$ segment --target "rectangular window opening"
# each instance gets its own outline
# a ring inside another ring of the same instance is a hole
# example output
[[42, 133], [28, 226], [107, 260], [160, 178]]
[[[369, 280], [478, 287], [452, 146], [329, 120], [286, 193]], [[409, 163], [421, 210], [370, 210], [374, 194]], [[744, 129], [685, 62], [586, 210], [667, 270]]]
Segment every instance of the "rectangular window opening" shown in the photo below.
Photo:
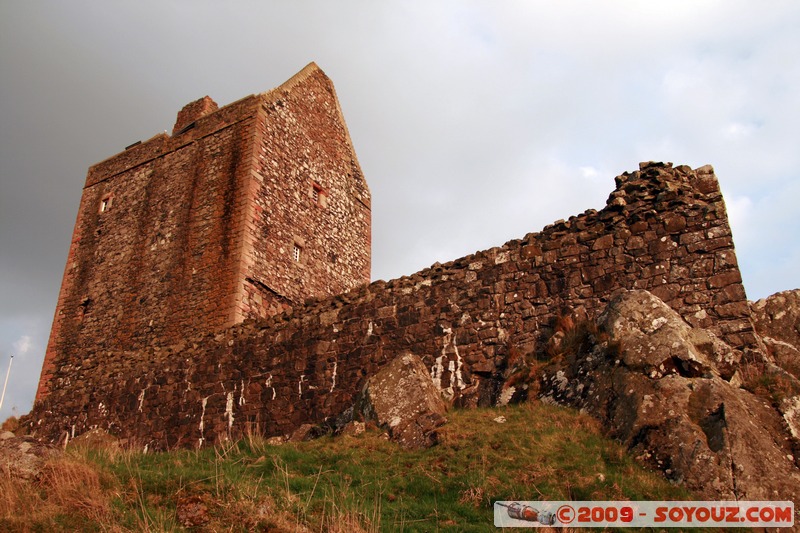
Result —
[[311, 191], [312, 201], [316, 206], [321, 207], [326, 207], [326, 194], [324, 190], [320, 184], [316, 182], [313, 182]]
[[108, 194], [103, 196], [100, 202], [99, 213], [104, 213], [110, 209], [112, 205], [113, 199], [113, 194]]
[[300, 262], [302, 249], [298, 244], [294, 244], [293, 251], [293, 258], [295, 262]]

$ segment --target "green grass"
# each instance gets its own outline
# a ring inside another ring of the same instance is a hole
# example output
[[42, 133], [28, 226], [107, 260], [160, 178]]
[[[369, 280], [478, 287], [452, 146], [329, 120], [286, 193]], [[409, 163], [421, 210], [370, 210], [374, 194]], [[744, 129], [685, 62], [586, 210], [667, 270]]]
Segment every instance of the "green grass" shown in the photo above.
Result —
[[[198, 451], [182, 450], [158, 454], [108, 449], [77, 449], [70, 452], [97, 470], [108, 506], [102, 513], [87, 516], [66, 509], [47, 516], [45, 527], [29, 522], [19, 530], [75, 530], [75, 519], [85, 531], [184, 531], [181, 521], [196, 524], [202, 531], [405, 531], [494, 531], [492, 505], [494, 500], [661, 500], [692, 499], [690, 494], [634, 463], [620, 446], [602, 436], [596, 421], [570, 410], [536, 403], [493, 409], [456, 410], [449, 413], [450, 422], [441, 429], [441, 444], [424, 451], [404, 451], [375, 430], [355, 437], [326, 437], [309, 442], [269, 446], [264, 439], [254, 438]], [[505, 416], [505, 424], [493, 420]], [[45, 488], [41, 500], [48, 501]]]

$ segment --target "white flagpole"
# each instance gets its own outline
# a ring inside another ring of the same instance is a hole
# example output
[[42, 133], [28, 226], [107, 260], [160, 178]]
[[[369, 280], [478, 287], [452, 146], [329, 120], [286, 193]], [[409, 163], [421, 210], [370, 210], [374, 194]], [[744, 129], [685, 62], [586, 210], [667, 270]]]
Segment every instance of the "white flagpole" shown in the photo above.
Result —
[[13, 355], [11, 355], [5, 380], [2, 392], [2, 396], [0, 396], [0, 410], [2, 407], [10, 374], [11, 368], [13, 361]]

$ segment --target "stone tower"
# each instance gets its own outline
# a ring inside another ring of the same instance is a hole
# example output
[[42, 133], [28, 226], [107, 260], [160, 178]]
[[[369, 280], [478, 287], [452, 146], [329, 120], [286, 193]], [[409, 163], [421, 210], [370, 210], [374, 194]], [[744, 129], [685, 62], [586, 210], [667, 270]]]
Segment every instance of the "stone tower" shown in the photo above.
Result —
[[331, 81], [313, 62], [278, 88], [245, 98], [221, 108], [207, 96], [184, 107], [179, 113], [172, 134], [159, 134], [89, 168], [83, 191], [36, 398], [37, 403], [49, 394], [54, 370], [65, 363], [78, 364], [85, 350], [127, 352], [133, 357], [146, 345], [166, 346], [197, 334], [215, 331], [249, 318], [271, 316], [306, 298], [338, 294], [370, 281], [371, 195], [361, 171]]

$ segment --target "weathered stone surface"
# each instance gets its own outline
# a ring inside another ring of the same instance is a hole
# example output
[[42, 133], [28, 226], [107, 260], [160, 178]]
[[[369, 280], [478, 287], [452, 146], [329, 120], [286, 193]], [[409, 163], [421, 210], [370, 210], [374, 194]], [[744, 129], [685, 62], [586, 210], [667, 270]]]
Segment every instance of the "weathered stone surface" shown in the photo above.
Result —
[[757, 332], [761, 335], [785, 342], [796, 347], [800, 347], [800, 289], [796, 289], [780, 292], [755, 302], [751, 304], [754, 324]]
[[0, 436], [0, 475], [7, 475], [13, 478], [31, 481], [39, 478], [43, 467], [47, 460], [59, 454], [60, 450], [41, 443], [34, 439], [27, 437], [18, 437], [10, 432], [2, 432]]
[[361, 416], [367, 421], [374, 421], [381, 427], [387, 430], [392, 440], [409, 449], [429, 447], [439, 442], [436, 429], [445, 423], [447, 407], [442, 399], [440, 391], [435, 387], [428, 370], [420, 358], [410, 353], [406, 353], [397, 357], [367, 381], [356, 405], [356, 416]]
[[108, 451], [121, 449], [122, 444], [118, 438], [105, 431], [98, 429], [92, 429], [73, 438], [68, 441], [68, 447], [77, 447], [98, 450], [106, 450]]
[[316, 426], [310, 424], [302, 424], [289, 436], [288, 441], [291, 442], [301, 442], [311, 440], [319, 435]]
[[656, 379], [672, 374], [688, 377], [711, 377], [722, 374], [726, 379], [732, 376], [741, 358], [741, 353], [733, 349], [706, 330], [692, 328], [672, 309], [660, 299], [647, 291], [630, 291], [613, 301], [599, 318], [600, 327], [614, 340], [624, 342], [625, 346], [622, 351], [622, 363], [630, 369]]
[[800, 471], [795, 464], [785, 427], [778, 413], [761, 399], [723, 379], [717, 369], [717, 361], [726, 361], [732, 351], [723, 347], [713, 335], [688, 327], [677, 314], [652, 295], [643, 291], [630, 291], [622, 294], [611, 302], [600, 318], [598, 332], [581, 350], [565, 355], [564, 360], [548, 369], [541, 383], [543, 398], [586, 410], [603, 421], [609, 434], [626, 444], [637, 458], [663, 471], [667, 477], [681, 483], [709, 499], [796, 500], [800, 495]]
[[776, 364], [800, 380], [800, 349], [796, 346], [780, 340], [770, 337], [761, 337], [768, 354], [772, 356]]
[[[517, 240], [389, 282], [379, 281], [334, 297], [297, 304], [284, 314], [190, 337], [170, 346], [157, 334], [144, 348], [126, 351], [90, 345], [76, 357], [66, 357], [52, 372], [53, 391], [45, 401], [38, 401], [25, 426], [53, 443], [74, 430], [77, 435], [95, 426], [151, 449], [203, 445], [256, 432], [271, 435], [289, 435], [304, 423], [328, 425], [355, 401], [365, 382], [398, 354], [408, 351], [421, 356], [436, 387], [458, 406], [487, 406], [509, 396], [504, 385], [516, 360], [543, 355], [563, 306], [594, 318], [616, 294], [629, 289], [653, 290], [668, 299], [664, 302], [693, 326], [707, 328], [737, 349], [759, 349], [748, 313], [740, 317], [736, 303], [747, 302], [731, 242], [711, 252], [689, 250], [689, 243], [725, 238], [730, 233], [722, 199], [715, 187], [696, 188], [696, 183], [715, 179], [711, 173], [649, 162], [638, 171], [618, 176], [615, 197], [625, 197], [625, 203], [571, 217]], [[664, 227], [667, 214], [683, 218], [687, 227], [678, 231], [679, 223]], [[709, 277], [732, 272], [723, 283], [708, 285]], [[634, 227], [642, 241], [633, 248], [627, 247]], [[513, 398], [524, 398], [525, 389], [517, 386]], [[705, 356], [716, 361], [712, 343]]]
[[777, 364], [800, 380], [800, 288], [781, 292], [751, 304], [752, 319], [757, 333], [761, 336], [767, 348], [768, 352], [775, 360]]
[[777, 408], [782, 415], [795, 443], [795, 454], [800, 453], [800, 288], [778, 293], [750, 304], [754, 326], [764, 345], [771, 363], [775, 364], [776, 368], [767, 363], [762, 371], [770, 375], [772, 380], [782, 380], [783, 397], [776, 400]]
[[346, 424], [341, 431], [339, 435], [354, 437], [363, 434], [366, 430], [366, 425], [364, 422], [356, 420], [352, 420]]

